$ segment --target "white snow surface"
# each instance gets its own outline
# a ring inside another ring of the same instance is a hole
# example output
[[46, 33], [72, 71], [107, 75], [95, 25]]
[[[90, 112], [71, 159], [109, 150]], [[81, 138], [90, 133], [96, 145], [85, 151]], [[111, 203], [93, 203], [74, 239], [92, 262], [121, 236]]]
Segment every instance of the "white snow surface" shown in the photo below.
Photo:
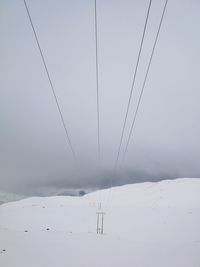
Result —
[[[0, 267], [7, 267], [115, 267], [200, 267], [200, 178], [183, 178], [174, 180], [167, 180], [155, 183], [145, 183], [122, 186], [91, 193], [82, 197], [69, 197], [65, 196], [47, 197], [34, 197], [4, 204], [0, 206]], [[102, 211], [105, 211], [105, 233], [101, 235], [96, 235], [96, 214], [98, 201], [102, 201]]]

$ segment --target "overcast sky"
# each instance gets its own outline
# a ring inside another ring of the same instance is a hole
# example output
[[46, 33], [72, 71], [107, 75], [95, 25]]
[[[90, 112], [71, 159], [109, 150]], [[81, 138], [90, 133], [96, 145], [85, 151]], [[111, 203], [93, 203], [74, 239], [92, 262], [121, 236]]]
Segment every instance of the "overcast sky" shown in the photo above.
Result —
[[[67, 189], [82, 188], [87, 189], [138, 181], [149, 181], [167, 178], [184, 177], [200, 177], [200, 103], [200, 52], [200, 0], [169, 0], [152, 64], [125, 162], [113, 177], [113, 169], [127, 104], [148, 4], [148, 0], [97, 0], [98, 25], [100, 120], [101, 164], [97, 159], [97, 133], [95, 65], [94, 12], [94, 1], [90, 0], [53, 0], [27, 0], [30, 11], [64, 117], [78, 160], [78, 164], [74, 163], [47, 78], [24, 5], [23, 0], [1, 0], [0, 7], [0, 132], [0, 190], [28, 194], [45, 194]], [[147, 30], [125, 134], [126, 139], [144, 77], [164, 3], [164, 0], [153, 0]]]

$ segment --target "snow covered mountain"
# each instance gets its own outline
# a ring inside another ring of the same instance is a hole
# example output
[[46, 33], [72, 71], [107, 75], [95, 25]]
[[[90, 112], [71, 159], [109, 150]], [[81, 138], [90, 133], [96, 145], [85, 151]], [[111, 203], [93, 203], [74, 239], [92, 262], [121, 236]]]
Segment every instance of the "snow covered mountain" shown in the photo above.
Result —
[[0, 205], [8, 202], [20, 200], [24, 198], [26, 197], [24, 196], [12, 193], [2, 192], [0, 192]]
[[[156, 183], [146, 183], [122, 186], [96, 192], [80, 197], [59, 196], [53, 197], [34, 197], [4, 204], [0, 206], [0, 267], [7, 267], [83, 267], [116, 267], [120, 266], [133, 267], [200, 267], [200, 178], [185, 178], [174, 180], [167, 180]], [[99, 201], [102, 203], [102, 211], [105, 211], [105, 233], [101, 235], [96, 235], [96, 212]]]

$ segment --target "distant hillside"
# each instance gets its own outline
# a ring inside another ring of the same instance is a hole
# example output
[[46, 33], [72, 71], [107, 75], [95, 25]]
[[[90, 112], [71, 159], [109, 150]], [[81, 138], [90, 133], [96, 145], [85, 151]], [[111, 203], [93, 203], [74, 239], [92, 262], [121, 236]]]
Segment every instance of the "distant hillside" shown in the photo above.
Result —
[[19, 195], [11, 193], [4, 192], [0, 192], [0, 205], [4, 204], [5, 203], [15, 201], [20, 200], [26, 197], [26, 196]]

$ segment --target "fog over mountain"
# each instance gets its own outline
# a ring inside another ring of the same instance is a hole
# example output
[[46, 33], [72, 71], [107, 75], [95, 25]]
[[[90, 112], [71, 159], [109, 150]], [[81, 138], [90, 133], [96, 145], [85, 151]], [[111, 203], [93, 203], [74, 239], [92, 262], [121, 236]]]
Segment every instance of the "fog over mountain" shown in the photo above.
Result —
[[[19, 0], [2, 0], [0, 4], [0, 124], [0, 191], [26, 195], [43, 195], [69, 193], [79, 193], [81, 189], [87, 192], [99, 188], [144, 181], [155, 181], [180, 177], [200, 177], [200, 141], [200, 104], [200, 80], [199, 76], [200, 62], [200, 15], [200, 0], [181, 0], [169, 1], [141, 103], [133, 134], [124, 163], [121, 167], [121, 153], [118, 171], [113, 172], [125, 114], [148, 5], [148, 1], [115, 0], [105, 1], [97, 1], [98, 21], [99, 85], [100, 117], [100, 135], [101, 159], [99, 163], [97, 153], [97, 129], [95, 63], [94, 1], [89, 0], [81, 1], [27, 0], [30, 11], [46, 61], [77, 158], [77, 162], [74, 162], [60, 119], [59, 115], [26, 12], [23, 1]], [[164, 1], [153, 0], [152, 5], [130, 109], [122, 149], [123, 153], [144, 77], [163, 8]]]

